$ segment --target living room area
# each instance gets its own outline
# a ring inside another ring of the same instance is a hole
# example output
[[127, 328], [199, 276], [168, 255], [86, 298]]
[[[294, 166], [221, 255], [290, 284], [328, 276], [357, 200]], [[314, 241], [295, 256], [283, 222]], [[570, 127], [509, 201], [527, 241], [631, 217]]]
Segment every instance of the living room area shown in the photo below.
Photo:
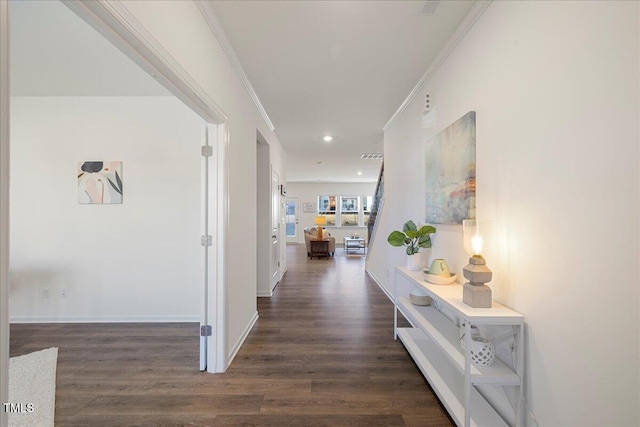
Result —
[[[366, 182], [295, 182], [287, 181], [287, 187], [285, 225], [288, 245], [295, 244], [306, 245], [308, 257], [311, 257], [313, 242], [318, 240], [317, 227], [323, 227], [323, 239], [327, 241], [327, 254], [318, 255], [324, 258], [335, 256], [337, 252], [347, 255], [362, 256], [366, 254], [366, 248], [368, 244], [368, 226], [373, 204], [373, 196], [377, 185], [376, 181]], [[381, 161], [371, 162], [373, 166], [381, 167]], [[319, 217], [324, 224], [317, 224]], [[356, 162], [355, 169], [359, 166]]]

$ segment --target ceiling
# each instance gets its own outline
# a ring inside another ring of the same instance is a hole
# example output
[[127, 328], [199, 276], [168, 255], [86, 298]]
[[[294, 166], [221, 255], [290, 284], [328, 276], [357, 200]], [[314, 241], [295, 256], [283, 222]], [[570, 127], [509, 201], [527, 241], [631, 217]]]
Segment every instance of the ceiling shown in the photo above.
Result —
[[[381, 161], [359, 160], [362, 153], [381, 153], [383, 148], [383, 127], [406, 98], [473, 5], [473, 1], [444, 1], [436, 2], [414, 1], [214, 1], [213, 8], [248, 78], [275, 127], [275, 131], [287, 154], [287, 181], [377, 181]], [[435, 14], [420, 13], [427, 3], [437, 3]], [[335, 138], [327, 144], [322, 139], [328, 133]]]
[[[381, 153], [383, 148], [383, 127], [418, 82], [474, 3], [470, 1], [214, 1], [212, 5], [232, 47], [275, 128], [276, 133], [287, 154], [287, 182], [372, 182], [377, 180], [381, 160], [360, 160], [362, 153]], [[59, 1], [14, 0], [10, 3], [12, 96], [167, 96], [171, 94]], [[424, 6], [437, 6], [434, 13], [422, 13]], [[333, 135], [333, 141], [324, 143], [324, 135]]]

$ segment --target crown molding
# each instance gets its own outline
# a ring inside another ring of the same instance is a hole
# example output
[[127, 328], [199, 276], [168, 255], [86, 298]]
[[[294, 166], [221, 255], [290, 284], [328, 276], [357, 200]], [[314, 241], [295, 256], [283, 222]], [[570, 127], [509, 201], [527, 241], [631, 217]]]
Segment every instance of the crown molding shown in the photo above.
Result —
[[79, 0], [62, 0], [63, 3], [101, 34], [172, 93], [191, 108], [208, 122], [220, 124], [225, 122], [229, 119], [224, 112], [195, 81], [185, 69], [181, 67], [174, 57], [167, 51], [163, 47], [131, 13], [121, 1], [117, 0], [84, 1]]
[[493, 0], [482, 0], [475, 3], [469, 11], [445, 45], [440, 51], [432, 63], [397, 110], [383, 127], [383, 131], [387, 131], [391, 125], [404, 111], [426, 84], [432, 76], [440, 67], [454, 50], [486, 10]]
[[271, 131], [274, 131], [275, 127], [268, 116], [240, 62], [227, 37], [225, 32], [217, 17], [213, 8], [212, 1], [195, 0], [197, 5], [221, 47], [225, 53], [237, 75], [243, 84], [249, 95], [255, 104], [261, 116]]

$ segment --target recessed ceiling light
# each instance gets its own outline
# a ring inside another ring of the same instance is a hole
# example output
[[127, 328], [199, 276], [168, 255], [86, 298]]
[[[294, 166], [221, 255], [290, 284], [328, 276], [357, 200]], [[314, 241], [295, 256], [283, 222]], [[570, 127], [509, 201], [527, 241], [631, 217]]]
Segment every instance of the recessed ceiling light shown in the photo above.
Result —
[[362, 171], [358, 171], [357, 174], [357, 175], [361, 175], [364, 173]]
[[329, 142], [333, 140], [333, 137], [329, 135], [325, 135], [323, 139], [325, 142]]

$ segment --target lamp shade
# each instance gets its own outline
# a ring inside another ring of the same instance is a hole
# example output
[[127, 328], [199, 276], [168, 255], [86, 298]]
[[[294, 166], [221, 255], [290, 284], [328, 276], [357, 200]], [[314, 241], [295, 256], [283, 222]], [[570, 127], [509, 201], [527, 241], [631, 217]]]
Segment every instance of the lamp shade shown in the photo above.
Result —
[[316, 216], [314, 220], [314, 224], [320, 226], [325, 225], [327, 222], [326, 218], [323, 216]]
[[322, 216], [316, 216], [314, 220], [314, 224], [316, 224], [317, 228], [317, 239], [322, 241], [323, 237], [323, 228], [322, 226], [327, 223], [326, 217]]
[[487, 220], [463, 220], [463, 241], [464, 247], [469, 256], [481, 255], [485, 252], [487, 245], [491, 243], [493, 228], [493, 221]]

